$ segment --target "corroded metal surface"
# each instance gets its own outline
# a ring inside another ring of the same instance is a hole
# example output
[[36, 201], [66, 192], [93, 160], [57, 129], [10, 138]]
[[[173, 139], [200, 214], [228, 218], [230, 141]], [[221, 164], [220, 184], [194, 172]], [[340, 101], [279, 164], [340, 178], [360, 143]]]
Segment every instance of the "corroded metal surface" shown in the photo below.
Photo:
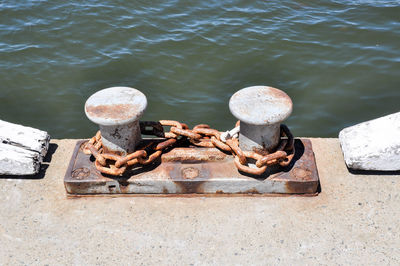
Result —
[[235, 117], [248, 124], [257, 125], [269, 125], [278, 123], [288, 118], [292, 111], [292, 102], [289, 96], [284, 92], [278, 89], [267, 86], [252, 86], [240, 90], [233, 94], [230, 100], [229, 105], [230, 110]]
[[135, 168], [120, 177], [109, 176], [101, 174], [95, 167], [90, 156], [83, 153], [81, 148], [86, 141], [78, 141], [64, 180], [65, 187], [68, 193], [73, 194], [191, 194], [272, 194], [276, 193], [287, 194], [302, 194], [307, 195], [317, 193], [319, 182], [318, 174], [310, 141], [306, 139], [295, 139], [296, 153], [295, 158], [289, 166], [283, 168], [278, 166], [269, 167], [262, 176], [252, 176], [238, 171], [234, 165], [233, 157], [214, 148], [196, 148], [192, 147], [182, 148], [176, 148], [162, 155], [160, 160], [155, 164], [143, 167]]
[[278, 89], [266, 86], [252, 86], [240, 90], [233, 94], [229, 102], [229, 107], [232, 114], [241, 121], [240, 126], [239, 145], [241, 149], [251, 151], [255, 149], [262, 150], [272, 150], [278, 145], [280, 134], [280, 123], [284, 121], [291, 114], [293, 104], [289, 96], [284, 92]]
[[[96, 169], [102, 173], [115, 176], [119, 176], [125, 174], [133, 166], [153, 164], [165, 152], [177, 147], [188, 147], [188, 144], [198, 147], [217, 148], [225, 152], [229, 152], [235, 157], [234, 163], [239, 170], [245, 173], [253, 175], [261, 175], [266, 171], [267, 167], [277, 164], [283, 167], [289, 166], [295, 154], [294, 139], [289, 129], [284, 125], [280, 125], [281, 139], [278, 146], [275, 150], [269, 152], [265, 150], [243, 151], [239, 148], [238, 138], [222, 138], [222, 134], [217, 130], [209, 128], [208, 125], [202, 124], [195, 126], [191, 131], [186, 124], [171, 120], [160, 120], [158, 123], [149, 121], [140, 122], [140, 126], [143, 134], [154, 132], [156, 136], [161, 136], [163, 138], [144, 141], [138, 144], [136, 151], [122, 156], [113, 152], [108, 152], [108, 148], [102, 144], [103, 137], [100, 131], [87, 142], [83, 151], [86, 154], [94, 156]], [[255, 168], [248, 166], [247, 157], [256, 161]], [[164, 131], [163, 126], [171, 126], [169, 133]], [[210, 160], [209, 153], [204, 153], [205, 160]]]
[[89, 97], [85, 104], [85, 113], [90, 120], [98, 125], [102, 134], [102, 142], [106, 152], [123, 155], [134, 151], [136, 146], [141, 139], [139, 120], [147, 106], [147, 100], [145, 95], [138, 90], [127, 87], [113, 87], [101, 90]]
[[85, 112], [87, 116], [92, 122], [106, 126], [124, 125], [130, 123], [139, 119], [142, 115], [147, 106], [147, 100], [145, 95], [137, 89], [126, 87], [112, 87], [106, 89], [100, 90], [89, 97], [85, 104]]

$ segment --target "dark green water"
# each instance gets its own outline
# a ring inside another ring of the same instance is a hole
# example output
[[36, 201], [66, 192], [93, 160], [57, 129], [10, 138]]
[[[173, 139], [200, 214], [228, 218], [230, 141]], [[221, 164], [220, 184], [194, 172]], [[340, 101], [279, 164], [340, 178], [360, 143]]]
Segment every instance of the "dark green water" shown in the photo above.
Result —
[[287, 123], [296, 136], [334, 137], [342, 127], [400, 110], [400, 1], [324, 1], [304, 0], [300, 1], [55, 1], [0, 1], [0, 119], [32, 126], [48, 131], [55, 138], [79, 138], [92, 136], [98, 128], [85, 117], [83, 106], [87, 98], [96, 91], [107, 87], [121, 85], [137, 88], [146, 94], [149, 104], [143, 120], [176, 119], [192, 125], [205, 122], [221, 130], [231, 129], [235, 121], [228, 108], [229, 97], [237, 90], [252, 85], [269, 85], [287, 91], [294, 103], [294, 111]]

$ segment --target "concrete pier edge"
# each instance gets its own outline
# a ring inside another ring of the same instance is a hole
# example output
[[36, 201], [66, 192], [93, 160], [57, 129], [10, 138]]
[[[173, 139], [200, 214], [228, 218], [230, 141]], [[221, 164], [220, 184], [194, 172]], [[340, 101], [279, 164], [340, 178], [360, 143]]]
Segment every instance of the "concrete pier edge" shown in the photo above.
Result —
[[349, 171], [345, 164], [338, 139], [311, 138], [321, 183], [321, 193], [315, 197], [112, 197], [87, 197], [71, 199], [67, 197], [62, 181], [77, 140], [51, 140], [47, 161], [42, 165], [43, 171], [32, 179], [0, 177], [0, 245], [0, 264], [8, 265], [23, 264], [141, 264], [145, 265], [162, 264], [196, 265], [201, 264], [253, 264], [257, 265], [274, 264], [400, 264], [400, 251], [399, 247], [400, 229], [400, 172], [365, 172]]

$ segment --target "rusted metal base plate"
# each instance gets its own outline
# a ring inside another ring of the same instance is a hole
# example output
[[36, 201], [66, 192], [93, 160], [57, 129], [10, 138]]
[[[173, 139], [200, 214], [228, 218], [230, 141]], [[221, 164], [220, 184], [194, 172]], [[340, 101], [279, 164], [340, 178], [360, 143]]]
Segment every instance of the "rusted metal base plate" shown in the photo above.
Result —
[[92, 156], [87, 155], [82, 152], [82, 147], [86, 140], [78, 141], [65, 176], [64, 182], [67, 193], [80, 195], [91, 194], [206, 194], [289, 194], [317, 195], [319, 179], [314, 156], [310, 140], [304, 139], [295, 139], [296, 154], [291, 164], [284, 168], [277, 166], [270, 167], [262, 176], [252, 176], [238, 171], [234, 164], [232, 156], [213, 148], [201, 148], [195, 147], [175, 148], [163, 154], [160, 161], [151, 166], [134, 168], [123, 176], [119, 177], [110, 176], [102, 174], [95, 168]]

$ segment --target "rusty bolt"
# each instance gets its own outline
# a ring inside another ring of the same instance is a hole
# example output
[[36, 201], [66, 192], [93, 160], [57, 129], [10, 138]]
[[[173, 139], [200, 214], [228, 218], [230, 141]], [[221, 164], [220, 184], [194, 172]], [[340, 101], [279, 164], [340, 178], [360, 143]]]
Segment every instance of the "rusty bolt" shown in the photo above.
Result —
[[236, 118], [240, 120], [240, 126], [239, 145], [241, 149], [249, 151], [260, 150], [265, 150], [269, 151], [275, 149], [279, 142], [280, 136], [280, 126], [281, 122], [288, 118], [292, 111], [292, 102], [289, 96], [284, 92], [278, 89], [266, 86], [253, 86], [239, 90], [230, 98], [229, 107], [231, 112]]
[[93, 122], [98, 124], [101, 132], [103, 148], [108, 152], [124, 156], [134, 151], [136, 146], [141, 141], [141, 135], [140, 131], [139, 120], [147, 106], [147, 100], [145, 95], [137, 89], [126, 87], [111, 87], [97, 92], [88, 98], [85, 105], [85, 112], [88, 118]]

